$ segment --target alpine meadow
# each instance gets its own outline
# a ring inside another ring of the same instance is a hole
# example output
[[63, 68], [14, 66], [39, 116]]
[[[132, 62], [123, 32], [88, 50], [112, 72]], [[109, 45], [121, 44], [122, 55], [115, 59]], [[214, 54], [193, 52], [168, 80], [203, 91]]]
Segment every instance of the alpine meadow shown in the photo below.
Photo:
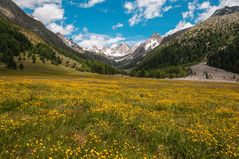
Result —
[[190, 0], [186, 1], [172, 0], [79, 0], [66, 1], [62, 0], [0, 0], [0, 159], [142, 159], [239, 159], [239, 19], [239, 0]]

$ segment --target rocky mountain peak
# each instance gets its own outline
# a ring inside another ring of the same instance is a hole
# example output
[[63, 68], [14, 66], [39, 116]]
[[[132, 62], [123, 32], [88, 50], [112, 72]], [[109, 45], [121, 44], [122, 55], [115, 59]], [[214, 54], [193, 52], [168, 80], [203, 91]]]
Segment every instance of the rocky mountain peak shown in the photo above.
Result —
[[67, 46], [80, 53], [83, 53], [84, 52], [82, 48], [71, 39], [67, 39], [65, 36], [60, 33], [56, 33], [56, 34]]
[[144, 43], [145, 50], [147, 51], [151, 50], [160, 45], [163, 39], [160, 35], [161, 34], [155, 33]]
[[123, 42], [122, 42], [118, 44], [116, 44], [113, 48], [112, 46], [113, 50], [123, 52], [127, 52], [125, 53], [129, 52], [130, 48], [131, 49], [129, 45]]
[[219, 9], [216, 11], [215, 12], [212, 16], [212, 17], [217, 16], [222, 16], [230, 14], [237, 12], [239, 12], [239, 6], [234, 6], [230, 7], [226, 6], [226, 7]]

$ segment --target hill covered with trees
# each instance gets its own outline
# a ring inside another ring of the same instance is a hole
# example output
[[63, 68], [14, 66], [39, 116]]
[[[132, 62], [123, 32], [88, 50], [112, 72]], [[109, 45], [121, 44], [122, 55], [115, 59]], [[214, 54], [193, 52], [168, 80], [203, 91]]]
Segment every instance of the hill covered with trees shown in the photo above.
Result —
[[17, 29], [11, 26], [8, 22], [3, 20], [4, 19], [0, 19], [0, 61], [6, 63], [8, 68], [17, 68], [16, 62], [14, 60], [14, 56], [16, 56], [20, 55], [20, 52], [22, 52], [26, 51], [30, 49], [32, 45], [30, 41], [28, 40], [26, 36], [21, 33], [17, 31]]
[[235, 73], [239, 73], [239, 67], [238, 63], [239, 59], [239, 45], [238, 41], [239, 37], [239, 13], [234, 13], [229, 15], [219, 16], [215, 16], [205, 21], [198, 24], [194, 27], [188, 30], [174, 39], [165, 44], [158, 47], [149, 53], [135, 69], [131, 73], [137, 76], [142, 76], [144, 73], [146, 77], [158, 76], [158, 71], [159, 69], [166, 74], [168, 73], [168, 77], [171, 75], [170, 71], [172, 67], [177, 68], [173, 76], [179, 77], [191, 72], [185, 68], [188, 66], [205, 61], [210, 65], [224, 69]]

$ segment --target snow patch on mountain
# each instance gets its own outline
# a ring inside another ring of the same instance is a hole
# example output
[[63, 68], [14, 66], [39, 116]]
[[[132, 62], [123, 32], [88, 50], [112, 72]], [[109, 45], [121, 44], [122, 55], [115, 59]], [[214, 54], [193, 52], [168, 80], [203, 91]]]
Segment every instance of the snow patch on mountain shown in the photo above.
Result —
[[144, 46], [145, 50], [145, 51], [149, 51], [155, 48], [160, 45], [160, 44], [162, 41], [162, 40], [161, 36], [157, 33], [155, 34], [153, 34], [145, 43], [145, 48]]
[[146, 55], [146, 53], [160, 45], [162, 41], [162, 37], [157, 33], [152, 35], [149, 39], [144, 42], [140, 43], [137, 43], [131, 47], [126, 43], [123, 42], [104, 47], [93, 46], [90, 48], [82, 48], [71, 39], [68, 39], [63, 35], [59, 33], [57, 33], [58, 37], [60, 37], [65, 44], [73, 49], [78, 52], [83, 53], [86, 51], [96, 53], [103, 56], [107, 56], [108, 58], [113, 60], [117, 62], [125, 60], [132, 60], [137, 57]]
[[100, 47], [94, 46], [91, 48], [85, 48], [85, 50], [93, 52], [104, 55], [116, 61], [121, 61], [125, 59], [133, 59], [134, 57], [135, 56], [130, 56], [138, 52], [140, 52], [144, 54], [149, 51], [159, 46], [162, 41], [162, 37], [157, 33], [155, 34], [153, 34], [149, 39], [142, 43], [138, 43], [134, 45], [131, 47], [127, 44], [122, 42], [118, 44], [114, 44], [108, 47]]
[[113, 44], [112, 46], [106, 47], [100, 47], [94, 46], [91, 48], [85, 48], [85, 50], [93, 52], [100, 54], [105, 55], [111, 58], [124, 56], [130, 53], [131, 48], [130, 47], [130, 46], [125, 43], [120, 43], [118, 44]]

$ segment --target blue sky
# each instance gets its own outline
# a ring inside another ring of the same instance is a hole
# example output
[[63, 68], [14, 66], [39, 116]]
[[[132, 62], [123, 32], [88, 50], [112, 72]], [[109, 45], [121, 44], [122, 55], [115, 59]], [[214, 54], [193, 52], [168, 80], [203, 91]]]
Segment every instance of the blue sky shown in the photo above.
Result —
[[54, 32], [59, 32], [63, 34], [68, 38], [72, 38], [76, 42], [83, 47], [91, 47], [94, 45], [101, 47], [121, 42], [126, 42], [131, 45], [149, 38], [154, 33], [158, 33], [163, 36], [171, 34], [179, 30], [192, 26], [201, 21], [205, 20], [213, 14], [216, 10], [225, 6], [230, 6], [239, 5], [239, 0], [161, 0], [14, 0], [26, 13], [31, 14], [37, 19], [44, 23], [48, 28]]

